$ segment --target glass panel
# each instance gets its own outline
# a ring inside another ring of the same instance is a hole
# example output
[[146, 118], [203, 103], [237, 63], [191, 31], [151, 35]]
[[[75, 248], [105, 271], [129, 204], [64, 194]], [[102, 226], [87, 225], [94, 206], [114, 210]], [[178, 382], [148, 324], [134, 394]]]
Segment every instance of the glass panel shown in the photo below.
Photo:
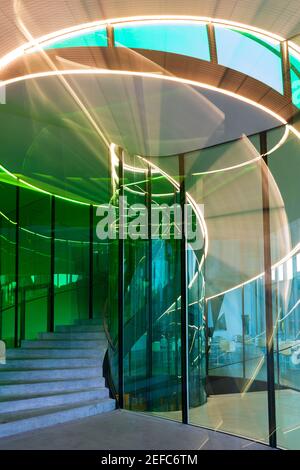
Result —
[[116, 25], [114, 29], [115, 45], [120, 47], [135, 48], [161, 51], [179, 54], [209, 61], [210, 57], [207, 33], [206, 25], [202, 25], [197, 23], [186, 23], [182, 24], [176, 23], [162, 23], [158, 24], [126, 24]]
[[49, 296], [50, 276], [51, 236], [51, 228], [50, 224], [51, 218], [50, 197], [46, 195], [33, 191], [20, 188], [20, 221], [19, 244], [19, 268], [20, 310], [21, 322], [24, 326], [23, 335], [24, 339], [35, 339], [38, 333], [47, 331], [48, 305]]
[[[126, 170], [124, 174], [125, 181], [124, 196], [127, 200], [124, 204], [125, 218], [125, 234], [124, 279], [125, 288], [124, 301], [124, 404], [127, 409], [143, 411], [147, 409], [148, 399], [148, 386], [149, 382], [148, 375], [147, 334], [148, 310], [149, 306], [148, 293], [149, 278], [148, 273], [148, 235], [145, 231], [147, 222], [146, 209], [145, 174]], [[136, 211], [132, 208], [136, 204]], [[134, 167], [135, 159], [132, 161]]]
[[291, 82], [292, 94], [292, 98], [293, 104], [299, 108], [300, 108], [300, 55], [290, 48], [289, 50], [290, 68]]
[[[180, 240], [175, 237], [178, 224], [176, 204], [179, 204], [179, 193], [168, 179], [158, 173], [153, 172], [151, 179], [151, 221], [152, 243], [152, 285], [150, 301], [152, 305], [152, 342], [151, 349], [152, 353], [151, 402], [151, 410], [161, 416], [180, 421], [182, 420], [181, 367], [181, 313], [180, 290]], [[178, 164], [177, 157], [171, 158], [174, 172], [178, 171]]]
[[16, 280], [15, 276], [16, 256], [16, 188], [10, 184], [0, 183], [0, 198], [1, 204], [0, 211], [0, 226], [1, 230], [0, 243], [0, 276], [1, 288], [0, 299], [1, 305], [0, 338], [5, 341], [7, 347], [14, 347], [15, 325], [15, 294]]
[[73, 204], [57, 198], [55, 212], [56, 217], [55, 234], [55, 275], [54, 279], [55, 291], [55, 324], [72, 324], [76, 318], [88, 318], [89, 294], [89, 206], [84, 206], [77, 204]]
[[[262, 243], [262, 204], [261, 169], [259, 164], [253, 162], [252, 146], [246, 140], [237, 146], [234, 142], [213, 148], [187, 154], [185, 159], [187, 176], [188, 192], [196, 203], [202, 204], [206, 230], [208, 234], [209, 248], [204, 267], [205, 291], [206, 300], [205, 321], [201, 317], [201, 299], [203, 291], [200, 284], [195, 295], [190, 294], [199, 304], [197, 317], [200, 328], [206, 328], [206, 335], [202, 334], [202, 343], [208, 342], [201, 347], [203, 362], [205, 362], [205, 351], [208, 351], [206, 372], [203, 365], [200, 374], [203, 395], [198, 396], [200, 403], [193, 408], [191, 399], [190, 423], [268, 442], [268, 418], [267, 387], [265, 369], [266, 339], [263, 333], [258, 354], [255, 343], [255, 328], [250, 323], [255, 321], [256, 309], [255, 293], [248, 288], [247, 281], [263, 272]], [[238, 157], [246, 163], [244, 167], [221, 171], [224, 168], [238, 162]], [[264, 304], [263, 299], [256, 314], [264, 326]], [[209, 164], [220, 171], [216, 173], [206, 174], [201, 172], [210, 169]], [[190, 351], [190, 369], [193, 355]], [[189, 264], [191, 269], [194, 261], [190, 259]], [[199, 385], [198, 394], [202, 391]]]
[[[271, 173], [279, 189], [282, 199], [282, 217], [281, 230], [272, 234], [273, 238], [281, 236], [286, 233], [288, 238], [286, 243], [284, 256], [279, 256], [274, 246], [272, 250], [272, 264], [277, 263], [274, 270], [273, 283], [273, 308], [274, 322], [277, 327], [275, 331], [275, 356], [277, 389], [276, 395], [277, 440], [279, 446], [288, 449], [299, 449], [300, 434], [300, 304], [299, 249], [300, 217], [299, 200], [300, 194], [299, 181], [299, 159], [300, 151], [299, 140], [291, 133], [286, 142], [274, 153], [269, 157], [269, 165]], [[277, 131], [271, 131], [268, 135], [268, 141], [276, 136]]]
[[261, 38], [236, 30], [224, 28], [220, 26], [215, 26], [215, 30], [217, 50], [218, 63], [227, 67], [237, 70], [258, 80], [268, 85], [283, 95], [283, 86], [282, 69], [280, 49], [280, 43]]
[[44, 48], [45, 50], [50, 49], [55, 49], [77, 47], [107, 47], [107, 38], [106, 29], [105, 27], [95, 31], [86, 33], [71, 37], [66, 39], [62, 39]]

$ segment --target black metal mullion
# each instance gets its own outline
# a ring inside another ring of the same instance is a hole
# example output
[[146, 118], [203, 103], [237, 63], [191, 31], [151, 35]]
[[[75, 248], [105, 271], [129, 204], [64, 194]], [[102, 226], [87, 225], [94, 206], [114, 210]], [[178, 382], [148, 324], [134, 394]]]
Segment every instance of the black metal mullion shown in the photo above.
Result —
[[54, 329], [55, 319], [54, 320], [55, 310], [55, 287], [54, 283], [55, 269], [55, 196], [52, 195], [50, 203], [51, 203], [51, 229], [50, 262], [50, 283], [49, 290], [48, 313], [48, 331], [53, 333]]
[[277, 443], [276, 428], [276, 414], [275, 391], [274, 364], [274, 333], [273, 310], [272, 281], [271, 263], [270, 222], [269, 180], [268, 169], [267, 144], [267, 133], [263, 131], [260, 135], [260, 151], [263, 156], [264, 166], [262, 163], [262, 194], [263, 216], [263, 235], [264, 257], [265, 287], [265, 307], [266, 329], [266, 349], [267, 371], [268, 397], [269, 438], [269, 443], [271, 447], [276, 447]]
[[244, 308], [245, 304], [244, 299], [245, 295], [244, 294], [244, 284], [241, 289], [242, 295], [242, 352], [243, 372], [243, 379], [247, 378], [246, 377], [246, 363], [245, 365], [246, 359], [245, 340], [245, 313]]
[[93, 205], [90, 205], [89, 216], [89, 319], [93, 319], [93, 308], [94, 286], [94, 250], [93, 245], [94, 239], [93, 235], [94, 231], [94, 209]]
[[118, 403], [120, 408], [124, 408], [124, 378], [123, 374], [124, 360], [124, 318], [124, 257], [125, 253], [124, 246], [124, 226], [125, 222], [124, 217], [124, 209], [123, 204], [120, 203], [120, 198], [124, 196], [124, 157], [123, 150], [119, 149], [119, 169], [118, 173], [119, 181], [119, 229], [118, 252]]
[[152, 183], [151, 178], [152, 176], [151, 167], [149, 164], [147, 172], [147, 191], [146, 200], [147, 214], [148, 236], [148, 317], [147, 340], [147, 368], [148, 390], [148, 395], [147, 399], [148, 403], [148, 411], [152, 410], [152, 399], [151, 388], [152, 384], [153, 364], [152, 354], [153, 332], [153, 322], [152, 299], [152, 259], [153, 255], [152, 244], [152, 215], [151, 211], [152, 189]]
[[185, 209], [186, 205], [185, 173], [184, 155], [179, 155], [180, 195], [181, 219], [181, 242], [180, 253], [181, 267], [180, 271], [181, 275], [181, 348], [181, 366], [182, 388], [182, 422], [187, 425], [189, 421], [189, 398], [188, 375], [188, 309], [187, 264], [187, 250]]
[[20, 217], [20, 187], [16, 185], [16, 242], [15, 247], [16, 245], [15, 258], [15, 278], [16, 282], [15, 291], [15, 315], [14, 336], [14, 346], [17, 348], [19, 345], [19, 287], [19, 249]]

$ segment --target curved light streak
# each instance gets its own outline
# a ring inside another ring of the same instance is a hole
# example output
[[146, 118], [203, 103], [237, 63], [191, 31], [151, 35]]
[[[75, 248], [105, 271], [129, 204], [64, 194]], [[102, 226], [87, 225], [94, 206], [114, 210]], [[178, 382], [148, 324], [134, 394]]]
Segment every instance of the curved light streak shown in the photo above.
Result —
[[66, 75], [109, 75], [137, 77], [158, 79], [197, 87], [217, 92], [231, 97], [248, 104], [265, 112], [286, 126], [287, 121], [281, 116], [263, 105], [243, 96], [227, 90], [222, 89], [212, 85], [192, 80], [149, 72], [141, 72], [125, 70], [111, 70], [95, 68], [90, 68], [88, 69], [53, 70], [45, 72], [39, 72], [20, 76], [5, 80], [0, 83], [0, 88], [16, 83], [27, 80], [55, 76], [59, 77]]
[[[124, 70], [91, 69], [90, 69], [76, 69], [72, 70], [54, 70], [30, 74], [17, 77], [0, 82], [0, 88], [30, 79], [42, 78], [54, 76], [75, 75], [105, 75], [128, 76], [134, 76], [146, 78], [151, 78], [185, 84], [205, 89], [208, 89], [231, 97], [251, 105], [269, 114], [283, 124], [287, 126], [287, 121], [279, 115], [266, 107], [247, 98], [229, 91], [225, 90], [200, 82], [170, 76], [166, 76], [153, 73], [124, 71]], [[49, 195], [53, 195], [53, 193], [42, 189], [24, 180], [17, 177], [12, 173], [1, 165], [0, 168], [12, 177], [30, 188], [44, 193]], [[88, 203], [57, 195], [58, 198], [84, 205], [91, 205]], [[289, 129], [300, 139], [300, 134], [292, 125], [288, 125]], [[160, 169], [154, 165], [155, 169], [158, 173], [162, 173]], [[141, 172], [145, 172], [142, 168], [137, 170]], [[109, 147], [115, 151], [115, 147]], [[127, 168], [134, 168], [127, 165]], [[97, 203], [92, 205], [97, 207]], [[145, 160], [148, 164], [150, 163], [146, 160]]]
[[[40, 78], [52, 76], [71, 75], [105, 75], [128, 76], [133, 76], [163, 80], [190, 85], [197, 87], [214, 91], [231, 97], [251, 105], [267, 113], [289, 128], [300, 141], [300, 132], [295, 127], [290, 124], [281, 116], [266, 107], [247, 98], [229, 91], [218, 88], [201, 82], [147, 72], [136, 72], [120, 70], [92, 69], [75, 69], [73, 70], [59, 70], [36, 73], [13, 78], [0, 82], [0, 88], [12, 84], [30, 79]], [[187, 196], [194, 210], [201, 227], [203, 231], [205, 243], [205, 255], [202, 260], [201, 267], [207, 254], [208, 250], [208, 237], [207, 228], [203, 217], [198, 208], [196, 203], [187, 192]], [[1, 167], [5, 172], [23, 184], [31, 188], [49, 195], [53, 195], [52, 193], [37, 187], [24, 180], [17, 177], [2, 166]], [[210, 297], [207, 300], [214, 298], [236, 289], [263, 276], [264, 272], [246, 281], [225, 291]], [[154, 164], [143, 158], [145, 162], [150, 165], [172, 182], [177, 189], [179, 189], [178, 183], [172, 178], [161, 170]], [[55, 195], [57, 197], [72, 202], [84, 205], [89, 205], [91, 204], [61, 196]], [[280, 264], [284, 261], [280, 260], [275, 266]], [[97, 203], [92, 205], [97, 207]]]
[[[193, 176], [197, 176], [217, 173], [222, 172], [229, 171], [241, 168], [253, 163], [260, 161], [263, 157], [271, 155], [273, 153], [281, 147], [286, 141], [289, 135], [290, 130], [291, 130], [289, 125], [285, 125], [285, 131], [282, 137], [274, 147], [265, 153], [264, 154], [260, 154], [256, 157], [255, 158], [245, 162], [224, 168], [220, 169], [213, 170], [209, 170], [204, 172], [200, 172], [192, 173]], [[299, 134], [299, 140], [300, 138], [300, 132]]]
[[122, 23], [135, 23], [148, 21], [158, 23], [169, 21], [182, 23], [183, 22], [195, 22], [208, 24], [209, 23], [226, 27], [233, 27], [245, 32], [251, 32], [266, 38], [270, 41], [277, 41], [281, 42], [286, 40], [286, 38], [262, 29], [241, 23], [217, 18], [197, 16], [173, 15], [141, 15], [138, 16], [115, 18], [84, 23], [74, 26], [66, 28], [47, 34], [26, 42], [26, 43], [3, 56], [0, 60], [0, 68], [4, 68], [9, 64], [26, 53], [35, 52], [38, 45], [45, 47], [52, 44], [58, 40], [70, 38], [84, 32], [91, 32], [100, 27], [105, 27]]
[[[214, 295], [206, 298], [206, 301], [208, 301], [218, 297], [226, 294], [242, 287], [252, 282], [261, 278], [265, 275], [265, 271], [248, 280], [241, 283], [233, 287]], [[287, 255], [275, 263], [271, 266], [271, 269], [275, 269], [277, 268], [288, 260], [293, 256], [299, 251], [300, 251], [300, 241]]]

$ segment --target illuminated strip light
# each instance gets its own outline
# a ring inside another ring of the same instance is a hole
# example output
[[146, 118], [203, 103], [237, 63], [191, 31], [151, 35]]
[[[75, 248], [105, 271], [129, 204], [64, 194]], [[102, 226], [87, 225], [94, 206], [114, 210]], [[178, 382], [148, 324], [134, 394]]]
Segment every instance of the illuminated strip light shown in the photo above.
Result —
[[133, 76], [145, 78], [150, 78], [162, 80], [189, 85], [217, 92], [232, 97], [259, 109], [265, 112], [286, 126], [287, 121], [278, 114], [263, 105], [243, 96], [230, 91], [219, 88], [218, 87], [201, 82], [177, 77], [169, 76], [148, 72], [127, 71], [121, 70], [117, 70], [97, 69], [91, 68], [89, 69], [81, 69], [59, 70], [34, 73], [17, 77], [0, 82], [0, 87], [9, 85], [31, 79], [41, 78], [53, 76], [76, 75], [105, 75], [128, 76]]
[[175, 15], [157, 15], [151, 16], [147, 15], [145, 16], [135, 16], [131, 17], [115, 18], [97, 21], [85, 23], [71, 27], [62, 29], [35, 39], [28, 42], [5, 55], [0, 61], [0, 68], [6, 66], [26, 53], [36, 51], [37, 49], [36, 45], [37, 43], [45, 47], [52, 44], [61, 39], [67, 39], [76, 36], [77, 34], [91, 32], [100, 27], [105, 27], [111, 25], [133, 22], [134, 23], [150, 21], [158, 23], [169, 21], [182, 23], [183, 22], [187, 22], [210, 23], [226, 27], [233, 27], [241, 31], [254, 33], [260, 35], [264, 38], [268, 38], [269, 41], [277, 41], [281, 42], [286, 40], [286, 38], [262, 29], [237, 22], [221, 19], [208, 17]]
[[[295, 129], [292, 125], [288, 125], [286, 120], [274, 112], [262, 105], [242, 96], [226, 90], [220, 89], [214, 86], [190, 80], [151, 73], [112, 70], [98, 69], [76, 69], [74, 70], [52, 71], [36, 73], [18, 77], [4, 81], [0, 84], [0, 88], [4, 86], [29, 79], [40, 78], [51, 76], [70, 75], [108, 75], [139, 76], [147, 78], [152, 78], [186, 84], [201, 88], [208, 89], [227, 95], [256, 107], [266, 112], [285, 125], [300, 139], [300, 132]], [[199, 214], [198, 208], [196, 203], [187, 192], [188, 199], [193, 207], [201, 226], [204, 230], [203, 234], [205, 242], [205, 254], [199, 267], [201, 268], [208, 251], [208, 237], [207, 228], [204, 220], [202, 214]], [[1, 168], [8, 174], [31, 188], [49, 195], [53, 195], [49, 192], [41, 189], [23, 180], [18, 178], [7, 170], [1, 164]], [[207, 301], [236, 289], [263, 276], [264, 272], [253, 278], [230, 289], [211, 297], [207, 298]], [[143, 158], [143, 160], [152, 166], [158, 173], [163, 174], [179, 190], [179, 186], [176, 181], [152, 163]], [[72, 202], [84, 205], [91, 205], [86, 203], [61, 196], [56, 197]], [[97, 207], [99, 205], [93, 205]], [[282, 264], [280, 262], [276, 264]]]
[[[276, 113], [266, 107], [247, 98], [229, 91], [218, 88], [204, 83], [186, 79], [147, 72], [135, 72], [119, 70], [93, 69], [76, 69], [72, 70], [59, 70], [35, 73], [17, 77], [0, 82], [0, 87], [9, 85], [30, 79], [42, 78], [52, 76], [75, 75], [105, 75], [128, 76], [134, 76], [146, 78], [151, 78], [189, 85], [214, 91], [231, 97], [239, 100], [257, 108], [265, 112], [273, 117], [283, 124], [287, 126], [287, 121]], [[51, 193], [41, 189], [25, 181], [18, 178], [3, 167], [2, 165], [1, 168], [8, 174], [26, 185], [43, 193], [51, 195]], [[289, 129], [300, 139], [300, 134], [292, 125], [288, 125]], [[58, 196], [60, 198], [88, 206], [90, 204], [79, 201], [75, 201], [69, 198]], [[161, 170], [151, 163], [151, 165], [158, 173], [163, 174]], [[173, 184], [177, 185], [177, 190], [179, 187], [178, 183], [172, 179]], [[191, 203], [194, 207], [195, 212], [197, 213], [198, 209], [195, 210], [195, 205], [191, 199]], [[115, 149], [112, 143], [111, 149], [114, 153]], [[169, 175], [165, 175], [170, 180]], [[149, 164], [148, 160], [144, 160]]]
[[[300, 132], [295, 129], [293, 125], [287, 125], [286, 120], [274, 112], [262, 105], [242, 96], [236, 94], [227, 90], [223, 90], [216, 87], [199, 82], [151, 73], [136, 72], [98, 69], [51, 71], [27, 75], [4, 81], [0, 84], [0, 88], [4, 86], [29, 79], [40, 78], [51, 76], [70, 75], [85, 75], [89, 74], [104, 75], [114, 75], [137, 76], [152, 78], [186, 84], [212, 90], [232, 97], [239, 100], [247, 103], [264, 111], [280, 121], [285, 125], [300, 139]], [[188, 198], [195, 211], [196, 215], [200, 215], [199, 219], [200, 225], [204, 230], [203, 234], [207, 233], [207, 228], [202, 215], [199, 212], [196, 203], [187, 192]], [[1, 165], [0, 168], [8, 174], [22, 183], [40, 192], [50, 195], [53, 195], [49, 192], [41, 189], [17, 177], [7, 170]], [[214, 296], [207, 298], [208, 301], [214, 298], [236, 289], [263, 276], [264, 272], [247, 281]], [[164, 175], [179, 190], [179, 186], [176, 181], [153, 164], [145, 159], [144, 160], [160, 173]], [[58, 198], [83, 205], [90, 205], [90, 204], [57, 195]], [[208, 246], [208, 237], [205, 235], [205, 257], [207, 256]], [[275, 266], [282, 263], [279, 261]], [[93, 205], [97, 207], [99, 205]]]

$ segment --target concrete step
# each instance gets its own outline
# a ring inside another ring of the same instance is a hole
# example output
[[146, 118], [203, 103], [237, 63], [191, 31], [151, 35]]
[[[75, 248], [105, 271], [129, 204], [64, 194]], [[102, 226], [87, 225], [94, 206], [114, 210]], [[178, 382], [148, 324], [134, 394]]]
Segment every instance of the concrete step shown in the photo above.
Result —
[[96, 318], [94, 319], [79, 319], [75, 320], [75, 325], [103, 325], [103, 320], [100, 318]]
[[0, 414], [28, 410], [45, 408], [53, 406], [71, 405], [86, 401], [99, 400], [110, 397], [109, 396], [108, 388], [101, 388], [65, 393], [39, 397], [18, 399], [11, 399], [7, 401], [0, 401]]
[[59, 340], [55, 340], [55, 345], [53, 340], [23, 340], [21, 344], [21, 348], [37, 348], [44, 349], [42, 348], [70, 349], [68, 348], [88, 349], [92, 348], [93, 349], [97, 348], [99, 349], [103, 349], [107, 348], [107, 341], [105, 340], [102, 341], [98, 340]]
[[104, 329], [102, 325], [82, 325], [78, 324], [76, 325], [59, 325], [55, 328], [55, 332], [100, 332], [104, 331]]
[[42, 382], [61, 380], [72, 380], [96, 377], [102, 377], [102, 368], [99, 364], [98, 367], [75, 368], [67, 369], [59, 369], [37, 370], [13, 371], [8, 371], [0, 370], [0, 385], [4, 384], [26, 382], [26, 383], [33, 382]]
[[98, 349], [77, 349], [79, 348], [58, 349], [46, 348], [40, 349], [25, 347], [27, 348], [20, 349], [22, 348], [7, 350], [6, 356], [9, 361], [9, 359], [28, 358], [32, 359], [39, 358], [82, 358], [98, 358], [102, 363], [105, 352]]
[[12, 370], [29, 370], [52, 369], [63, 369], [91, 367], [100, 367], [102, 361], [97, 358], [65, 358], [67, 359], [59, 358], [51, 359], [47, 358], [43, 359], [31, 359], [24, 358], [20, 359], [7, 359], [6, 365], [0, 363], [0, 375], [3, 370], [7, 371]]
[[77, 391], [80, 390], [87, 390], [91, 388], [101, 388], [105, 386], [105, 381], [103, 377], [91, 377], [93, 378], [88, 378], [73, 380], [50, 381], [46, 382], [34, 383], [5, 384], [0, 386], [0, 400], [2, 401], [18, 397], [25, 397], [48, 396], [54, 394]]
[[54, 340], [52, 341], [61, 340], [85, 340], [83, 341], [90, 340], [101, 340], [105, 341], [106, 337], [104, 332], [74, 332], [68, 331], [70, 332], [66, 332], [44, 333], [39, 333], [38, 335], [38, 339], [43, 340]]
[[111, 399], [107, 398], [106, 399], [84, 402], [80, 406], [69, 408], [65, 406], [52, 408], [35, 410], [35, 412], [20, 414], [8, 414], [0, 416], [0, 422], [2, 422], [0, 429], [0, 437], [2, 437], [27, 431], [42, 428], [61, 423], [99, 414], [105, 412], [115, 410], [115, 401]]

